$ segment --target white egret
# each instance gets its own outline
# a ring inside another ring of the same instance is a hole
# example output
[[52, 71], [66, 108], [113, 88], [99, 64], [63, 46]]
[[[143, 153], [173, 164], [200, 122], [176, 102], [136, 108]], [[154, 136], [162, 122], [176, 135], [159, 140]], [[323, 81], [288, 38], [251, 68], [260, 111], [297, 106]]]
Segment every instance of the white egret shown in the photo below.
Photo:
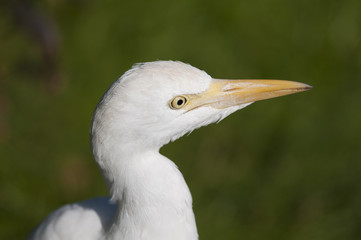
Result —
[[138, 240], [142, 239], [157, 240], [188, 240], [199, 239], [192, 207], [192, 197], [182, 175], [174, 163], [159, 153], [159, 149], [164, 145], [195, 129], [221, 120], [235, 111], [245, 107], [255, 101], [303, 91], [310, 89], [309, 85], [296, 82], [276, 80], [225, 80], [213, 79], [205, 72], [184, 63], [172, 61], [158, 61], [146, 63], [137, 64], [112, 84], [99, 103], [93, 115], [91, 127], [91, 141], [93, 155], [101, 170], [110, 192], [111, 198], [97, 198], [78, 203], [67, 205], [55, 211], [32, 233], [29, 239], [44, 240], [104, 240]]

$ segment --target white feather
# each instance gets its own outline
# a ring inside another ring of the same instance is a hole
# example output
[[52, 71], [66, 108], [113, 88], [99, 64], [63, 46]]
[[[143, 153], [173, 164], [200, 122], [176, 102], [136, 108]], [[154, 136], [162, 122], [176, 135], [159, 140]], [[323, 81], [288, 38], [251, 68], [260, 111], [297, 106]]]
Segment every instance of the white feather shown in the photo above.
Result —
[[202, 107], [186, 112], [182, 110], [175, 111], [168, 107], [168, 101], [179, 94], [195, 94], [203, 92], [208, 88], [212, 78], [206, 73], [187, 64], [170, 61], [159, 61], [147, 63], [138, 64], [128, 71], [112, 85], [102, 98], [93, 115], [91, 130], [91, 139], [93, 155], [101, 170], [111, 194], [111, 198], [99, 198], [62, 207], [49, 216], [35, 231], [29, 239], [67, 240], [76, 239], [98, 240], [103, 239], [109, 240], [116, 239], [128, 240], [143, 239], [155, 240], [198, 239], [196, 225], [192, 207], [192, 197], [182, 175], [173, 162], [160, 154], [159, 149], [164, 145], [199, 127], [221, 120], [235, 111], [246, 106], [247, 104], [220, 110], [207, 106]]

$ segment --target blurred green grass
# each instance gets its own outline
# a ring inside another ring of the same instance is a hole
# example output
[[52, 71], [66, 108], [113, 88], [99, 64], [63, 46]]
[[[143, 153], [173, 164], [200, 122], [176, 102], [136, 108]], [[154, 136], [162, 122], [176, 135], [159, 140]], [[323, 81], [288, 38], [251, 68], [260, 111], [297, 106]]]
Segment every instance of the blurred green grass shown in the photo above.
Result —
[[175, 161], [184, 175], [194, 197], [194, 209], [201, 239], [359, 239], [361, 235], [361, 107], [361, 2], [357, 0], [336, 1], [286, 0], [221, 1], [187, 0], [175, 2], [162, 0], [151, 1], [74, 1], [60, 0], [27, 2], [18, 0], [0, 3], [0, 163], [0, 239], [24, 239], [30, 230], [56, 208], [67, 203], [107, 194], [107, 190], [89, 150], [89, 125], [92, 112], [101, 96], [111, 83], [134, 63], [162, 59], [180, 60], [191, 64], [218, 78], [265, 78], [286, 79], [304, 82], [314, 86], [312, 91], [253, 104], [219, 123], [201, 129], [161, 149], [162, 153]]

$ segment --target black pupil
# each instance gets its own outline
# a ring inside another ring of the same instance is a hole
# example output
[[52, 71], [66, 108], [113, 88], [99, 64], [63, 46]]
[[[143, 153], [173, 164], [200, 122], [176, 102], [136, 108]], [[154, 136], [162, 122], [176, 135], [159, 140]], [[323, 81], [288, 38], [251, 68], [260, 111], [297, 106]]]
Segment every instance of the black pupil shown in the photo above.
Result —
[[180, 98], [177, 102], [178, 107], [179, 106], [183, 104], [183, 100], [181, 99]]

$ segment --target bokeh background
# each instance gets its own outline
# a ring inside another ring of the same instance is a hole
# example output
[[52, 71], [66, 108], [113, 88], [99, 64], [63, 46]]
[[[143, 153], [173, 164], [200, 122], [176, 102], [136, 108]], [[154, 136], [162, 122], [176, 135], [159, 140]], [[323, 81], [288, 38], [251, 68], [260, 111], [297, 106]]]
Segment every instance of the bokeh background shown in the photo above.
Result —
[[62, 205], [101, 195], [108, 195], [106, 187], [89, 150], [89, 126], [92, 113], [100, 97], [113, 81], [136, 62], [173, 59], [190, 63], [217, 78], [262, 78], [285, 79], [304, 82], [314, 86], [312, 91], [256, 103], [218, 123], [201, 129], [161, 149], [162, 153], [175, 161], [183, 173], [192, 193], [200, 239], [291, 239], [296, 240], [361, 239], [361, 0], [334, 1], [330, 0], [191, 0], [175, 1], [163, 0], [147, 1], [43, 0], [37, 1], [9, 0], [0, 2], [0, 239], [22, 239], [50, 212]]

